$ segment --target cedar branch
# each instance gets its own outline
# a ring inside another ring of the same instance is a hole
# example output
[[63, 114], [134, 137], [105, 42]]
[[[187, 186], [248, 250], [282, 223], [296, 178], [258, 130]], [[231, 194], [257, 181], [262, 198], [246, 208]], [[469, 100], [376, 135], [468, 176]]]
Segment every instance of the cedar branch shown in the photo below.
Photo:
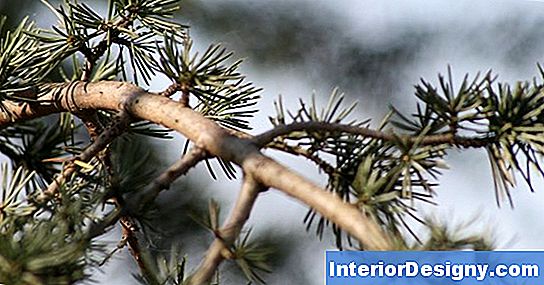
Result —
[[103, 81], [94, 83], [79, 82], [68, 84], [54, 84], [52, 88], [44, 91], [39, 103], [5, 104], [10, 111], [9, 115], [5, 113], [0, 114], [0, 127], [16, 122], [43, 116], [53, 113], [92, 109], [116, 111], [125, 110], [136, 119], [148, 120], [179, 132], [210, 154], [233, 162], [241, 167], [247, 175], [254, 177], [260, 184], [277, 189], [309, 206], [356, 238], [368, 249], [383, 250], [392, 248], [389, 239], [375, 222], [362, 215], [356, 207], [343, 201], [340, 197], [321, 188], [300, 175], [262, 154], [253, 141], [237, 138], [211, 120], [207, 119], [199, 113], [171, 99], [154, 94], [127, 82]]
[[107, 147], [107, 145], [120, 135], [128, 126], [130, 122], [130, 116], [127, 112], [121, 111], [121, 113], [112, 126], [108, 128], [99, 135], [94, 142], [93, 142], [81, 153], [65, 164], [61, 173], [56, 177], [53, 180], [48, 186], [46, 190], [41, 193], [37, 198], [37, 202], [45, 202], [48, 198], [53, 197], [58, 194], [58, 189], [65, 181], [68, 178], [76, 172], [76, 167], [73, 161], [76, 160], [84, 162], [88, 162], [89, 161]]
[[[264, 147], [279, 137], [288, 135], [293, 132], [304, 131], [309, 133], [314, 132], [326, 132], [337, 133], [341, 132], [360, 135], [364, 137], [372, 138], [387, 141], [395, 141], [401, 139], [406, 139], [412, 142], [421, 140], [416, 136], [402, 135], [388, 132], [384, 132], [364, 127], [336, 123], [324, 122], [298, 122], [285, 125], [279, 125], [273, 129], [256, 136], [253, 140], [257, 146]], [[487, 145], [492, 141], [493, 137], [469, 137], [457, 136], [451, 133], [443, 133], [445, 134], [429, 135], [424, 136], [419, 143], [419, 145], [432, 145], [449, 144], [466, 148], [473, 147], [477, 148]]]
[[216, 237], [210, 246], [203, 260], [193, 275], [189, 277], [187, 285], [199, 285], [208, 284], [220, 264], [223, 260], [231, 258], [230, 249], [240, 234], [244, 225], [249, 218], [253, 206], [258, 196], [265, 188], [261, 185], [249, 175], [245, 175], [241, 189], [236, 203], [223, 227], [216, 233]]
[[146, 207], [150, 202], [154, 201], [161, 191], [169, 188], [172, 183], [179, 177], [186, 174], [190, 168], [194, 167], [199, 162], [206, 157], [206, 152], [202, 149], [196, 146], [194, 146], [180, 159], [172, 165], [152, 182], [149, 188], [144, 191], [141, 195], [141, 198], [137, 200], [136, 207], [142, 209]]

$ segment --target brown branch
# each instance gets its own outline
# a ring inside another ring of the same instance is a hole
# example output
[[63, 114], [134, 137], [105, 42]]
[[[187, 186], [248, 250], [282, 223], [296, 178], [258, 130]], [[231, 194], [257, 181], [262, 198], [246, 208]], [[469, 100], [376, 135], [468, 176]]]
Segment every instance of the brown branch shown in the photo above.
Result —
[[253, 206], [258, 196], [265, 188], [250, 176], [246, 174], [236, 203], [223, 227], [216, 233], [216, 237], [210, 246], [203, 260], [193, 275], [189, 277], [188, 285], [199, 285], [208, 284], [220, 264], [223, 260], [233, 258], [230, 249], [240, 234], [244, 225], [249, 218]]
[[76, 113], [76, 114], [82, 121], [89, 135], [91, 142], [94, 142], [99, 135], [103, 131], [103, 127], [99, 120], [97, 113], [95, 110], [88, 110], [90, 111]]
[[122, 206], [116, 203], [116, 209], [109, 213], [103, 221], [91, 224], [88, 233], [89, 238], [91, 239], [103, 234], [107, 228], [114, 225], [117, 220], [124, 216], [126, 216], [131, 209], [139, 212], [145, 208], [147, 204], [154, 200], [162, 190], [168, 189], [171, 184], [179, 177], [186, 174], [190, 168], [194, 167], [199, 162], [207, 156], [206, 152], [202, 149], [195, 146], [188, 151], [182, 158], [172, 165], [164, 172], [153, 180], [145, 191], [135, 199], [128, 199], [125, 203], [130, 204]]
[[76, 167], [73, 162], [76, 160], [84, 162], [90, 161], [94, 156], [98, 155], [100, 151], [104, 150], [107, 146], [127, 128], [130, 122], [130, 115], [126, 112], [122, 111], [119, 117], [110, 128], [108, 128], [99, 135], [94, 142], [89, 145], [84, 151], [65, 164], [62, 171], [49, 185], [46, 190], [41, 193], [37, 198], [37, 202], [41, 203], [57, 195], [59, 187], [76, 171]]
[[472, 147], [481, 147], [489, 144], [492, 138], [486, 137], [468, 137], [456, 136], [450, 133], [434, 135], [428, 135], [421, 138], [415, 136], [403, 135], [380, 131], [364, 127], [336, 123], [320, 122], [298, 122], [285, 125], [280, 125], [269, 131], [263, 133], [255, 137], [254, 141], [257, 146], [263, 147], [273, 141], [278, 137], [289, 135], [290, 133], [299, 131], [312, 132], [324, 132], [339, 133], [339, 132], [355, 134], [365, 137], [388, 141], [396, 141], [400, 139], [406, 139], [412, 142], [419, 142], [420, 145], [432, 145], [447, 144], [459, 146], [467, 148]]
[[180, 88], [178, 83], [173, 83], [167, 88], [163, 91], [158, 93], [159, 96], [170, 97], [174, 95]]
[[[89, 135], [91, 143], [95, 142], [99, 135], [103, 132], [104, 128], [98, 117], [98, 112], [95, 110], [89, 110], [91, 111], [81, 112], [77, 113], [77, 116], [82, 120]], [[111, 159], [110, 150], [107, 146], [101, 151], [99, 152], [98, 157], [105, 167], [107, 175], [110, 180], [114, 174], [113, 171], [113, 167]]]
[[[291, 154], [295, 156], [300, 156], [305, 158], [311, 161], [327, 174], [332, 175], [335, 173], [335, 168], [330, 164], [316, 155], [310, 152], [310, 151], [299, 146], [294, 146], [290, 145], [285, 142], [277, 141], [272, 141], [261, 148], [268, 148], [280, 151]], [[252, 135], [243, 131], [230, 129], [226, 129], [230, 134], [242, 139], [255, 140], [255, 136]]]
[[82, 73], [81, 81], [89, 81], [92, 73], [98, 61], [108, 50], [113, 42], [115, 42], [119, 39], [120, 32], [118, 28], [123, 28], [129, 25], [134, 21], [129, 18], [123, 17], [115, 22], [101, 25], [100, 29], [106, 32], [107, 36], [106, 36], [97, 44], [92, 48], [88, 47], [85, 43], [79, 50], [85, 57], [85, 67]]
[[269, 143], [266, 147], [281, 151], [297, 156], [301, 156], [311, 161], [327, 174], [332, 175], [336, 172], [334, 167], [330, 164], [321, 158], [317, 155], [312, 153], [306, 149], [299, 146], [293, 146], [283, 142], [274, 142]]
[[150, 93], [129, 83], [105, 81], [94, 83], [77, 83], [57, 85], [41, 96], [42, 102], [31, 104], [5, 104], [11, 113], [0, 113], [0, 127], [22, 120], [26, 120], [57, 112], [93, 109], [98, 109], [114, 111], [125, 110], [134, 117], [157, 123], [179, 132], [211, 155], [220, 157], [241, 166], [246, 174], [252, 176], [260, 183], [268, 187], [275, 188], [306, 204], [337, 225], [362, 243], [368, 249], [379, 250], [392, 249], [392, 244], [376, 223], [360, 213], [355, 206], [345, 202], [339, 197], [314, 184], [288, 168], [263, 155], [253, 141], [241, 139], [229, 134], [226, 130], [197, 112], [173, 100]]
[[105, 218], [104, 218], [99, 222], [90, 224], [89, 229], [86, 235], [88, 240], [91, 240], [105, 233], [108, 228], [116, 224], [120, 219], [122, 217], [126, 215], [126, 210], [123, 208], [115, 208], [114, 210], [107, 214]]
[[128, 216], [124, 216], [120, 218], [120, 223], [122, 227], [122, 237], [121, 244], [125, 244], [128, 245], [129, 251], [133, 257], [137, 264], [139, 269], [142, 274], [147, 280], [153, 282], [150, 284], [158, 284], [154, 278], [154, 274], [155, 270], [148, 261], [149, 255], [146, 249], [140, 244], [140, 240], [138, 237], [139, 229], [134, 220]]
[[152, 182], [149, 188], [145, 190], [135, 204], [138, 209], [141, 210], [145, 208], [150, 202], [154, 201], [161, 191], [169, 188], [172, 183], [179, 177], [186, 174], [190, 168], [194, 167], [194, 166], [208, 155], [202, 148], [195, 146], [189, 150], [182, 158], [172, 165]]
[[190, 107], [189, 106], [190, 101], [189, 85], [185, 83], [183, 83], [182, 85], [181, 83], [180, 89], [182, 93], [180, 100], [180, 103], [184, 106]]
[[122, 234], [121, 245], [129, 244], [129, 250], [133, 256], [137, 263], [141, 271], [145, 272], [146, 268], [140, 251], [140, 247], [138, 242], [138, 238], [136, 237], [136, 233], [139, 229], [135, 222], [131, 218], [127, 216], [120, 217], [120, 222], [122, 229]]

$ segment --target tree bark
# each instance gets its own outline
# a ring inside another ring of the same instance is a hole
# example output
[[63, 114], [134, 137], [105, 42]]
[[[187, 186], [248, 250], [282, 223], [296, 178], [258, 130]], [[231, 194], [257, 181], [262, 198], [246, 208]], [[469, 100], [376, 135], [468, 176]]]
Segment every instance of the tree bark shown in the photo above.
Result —
[[255, 142], [233, 136], [226, 130], [197, 112], [169, 98], [152, 93], [127, 82], [105, 81], [95, 83], [75, 82], [64, 84], [52, 84], [40, 86], [39, 103], [14, 103], [4, 102], [11, 114], [0, 113], [0, 128], [13, 123], [61, 112], [73, 112], [91, 110], [125, 111], [136, 119], [147, 120], [177, 131], [211, 154], [233, 162], [241, 167], [245, 173], [266, 187], [274, 188], [306, 204], [337, 225], [362, 243], [366, 249], [385, 250], [392, 248], [391, 242], [377, 224], [364, 215], [353, 205], [346, 203], [339, 197], [314, 184], [300, 175], [262, 154]]

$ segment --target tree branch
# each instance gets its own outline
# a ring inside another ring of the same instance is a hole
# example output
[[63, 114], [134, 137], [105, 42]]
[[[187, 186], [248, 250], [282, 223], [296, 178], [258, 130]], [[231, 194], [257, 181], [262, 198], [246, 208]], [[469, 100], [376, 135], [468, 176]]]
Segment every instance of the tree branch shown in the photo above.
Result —
[[[316, 154], [311, 153], [310, 151], [299, 146], [294, 146], [290, 145], [285, 142], [280, 142], [272, 141], [261, 148], [268, 148], [280, 151], [291, 154], [295, 156], [301, 156], [311, 161], [318, 166], [321, 170], [330, 175], [331, 175], [335, 172], [335, 168]], [[256, 137], [243, 131], [238, 130], [226, 129], [229, 133], [241, 139], [254, 140]]]
[[87, 239], [91, 240], [105, 233], [108, 228], [116, 224], [121, 217], [125, 216], [127, 211], [123, 208], [116, 207], [109, 213], [99, 222], [95, 223], [91, 223], [88, 230], [86, 235]]
[[91, 110], [93, 111], [75, 113], [82, 121], [89, 135], [91, 143], [92, 142], [94, 142], [99, 135], [103, 131], [103, 127], [99, 120], [97, 113], [95, 110]]
[[154, 200], [162, 190], [166, 189], [179, 177], [186, 174], [190, 168], [194, 167], [199, 162], [207, 156], [206, 152], [202, 149], [195, 146], [188, 151], [182, 158], [172, 165], [164, 172], [153, 180], [148, 188], [144, 192], [134, 199], [128, 199], [125, 203], [126, 205], [117, 204], [116, 209], [109, 213], [102, 222], [91, 224], [88, 233], [89, 238], [91, 239], [104, 233], [104, 231], [122, 217], [129, 215], [130, 210], [136, 209], [138, 213], [147, 206], [147, 204]]
[[129, 251], [133, 257], [136, 262], [141, 273], [151, 285], [160, 284], [155, 278], [156, 268], [153, 268], [149, 261], [150, 254], [146, 248], [140, 244], [140, 238], [138, 237], [139, 229], [135, 222], [130, 216], [124, 216], [120, 218], [120, 223], [122, 227], [122, 243], [128, 244]]
[[216, 237], [210, 246], [203, 260], [193, 275], [189, 277], [188, 285], [199, 285], [208, 284], [220, 264], [223, 260], [232, 258], [232, 254], [230, 250], [232, 246], [240, 234], [244, 225], [249, 218], [253, 206], [258, 196], [265, 188], [250, 176], [246, 174], [243, 181], [242, 187], [235, 205], [223, 227], [216, 233]]
[[87, 147], [84, 151], [65, 164], [62, 171], [49, 185], [46, 190], [41, 193], [37, 198], [37, 202], [45, 202], [48, 198], [53, 197], [58, 194], [58, 189], [65, 181], [68, 178], [76, 171], [76, 167], [73, 162], [75, 160], [86, 162], [90, 161], [95, 156], [106, 147], [127, 128], [130, 123], [130, 116], [127, 112], [121, 111], [119, 118], [115, 121], [113, 125], [101, 133], [92, 144]]
[[[324, 122], [300, 122], [277, 126], [271, 130], [256, 136], [253, 140], [257, 146], [264, 147], [278, 137], [287, 135], [293, 132], [301, 131], [310, 132], [328, 132], [337, 133], [341, 132], [361, 135], [362, 136], [387, 141], [394, 141], [400, 139], [407, 139], [413, 143], [421, 139], [416, 136], [411, 136], [378, 131], [368, 128], [350, 125]], [[430, 135], [424, 136], [420, 141], [420, 145], [432, 145], [447, 144], [459, 146], [467, 148], [472, 147], [482, 147], [489, 144], [493, 138], [487, 137], [470, 137], [456, 136], [450, 133], [444, 133], [446, 134]]]
[[150, 187], [143, 192], [135, 204], [140, 210], [144, 209], [151, 201], [154, 201], [161, 191], [169, 188], [172, 183], [179, 177], [186, 174], [190, 168], [194, 167], [199, 162], [207, 156], [206, 152], [201, 148], [195, 146], [189, 150], [182, 158], [172, 165], [151, 183]]
[[181, 86], [177, 83], [173, 83], [163, 91], [156, 94], [160, 95], [158, 96], [170, 97], [174, 95], [175, 93], [179, 91], [180, 87]]
[[171, 99], [150, 93], [134, 85], [124, 82], [104, 81], [95, 83], [87, 83], [55, 84], [39, 97], [43, 100], [38, 103], [6, 104], [10, 113], [0, 113], [0, 127], [19, 121], [26, 120], [58, 112], [92, 109], [98, 109], [116, 111], [125, 110], [134, 117], [157, 123], [179, 132], [211, 155], [217, 156], [241, 166], [246, 174], [250, 175], [263, 185], [280, 190], [306, 204], [334, 223], [364, 244], [365, 248], [376, 250], [392, 249], [392, 244], [376, 223], [360, 213], [356, 207], [343, 201], [340, 197], [323, 189], [273, 160], [263, 155], [253, 141], [237, 138], [215, 123], [197, 112]]

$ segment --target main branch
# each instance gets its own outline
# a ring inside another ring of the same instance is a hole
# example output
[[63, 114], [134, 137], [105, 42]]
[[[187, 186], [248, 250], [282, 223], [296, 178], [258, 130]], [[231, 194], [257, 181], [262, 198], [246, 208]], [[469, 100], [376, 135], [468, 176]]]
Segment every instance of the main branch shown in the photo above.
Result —
[[42, 86], [40, 96], [41, 102], [20, 104], [16, 103], [6, 105], [10, 112], [0, 114], [0, 127], [14, 123], [60, 112], [73, 112], [85, 110], [94, 110], [127, 111], [133, 118], [147, 120], [177, 131], [211, 154], [233, 162], [241, 167], [247, 175], [251, 175], [262, 185], [279, 190], [306, 204], [359, 240], [367, 249], [383, 250], [392, 248], [390, 241], [377, 224], [360, 213], [356, 207], [343, 201], [340, 197], [321, 188], [300, 175], [262, 154], [256, 144], [252, 141], [234, 136], [214, 122], [195, 111], [174, 100], [148, 92], [141, 88], [126, 82], [105, 81], [94, 83], [79, 82], [68, 84], [54, 84]]

